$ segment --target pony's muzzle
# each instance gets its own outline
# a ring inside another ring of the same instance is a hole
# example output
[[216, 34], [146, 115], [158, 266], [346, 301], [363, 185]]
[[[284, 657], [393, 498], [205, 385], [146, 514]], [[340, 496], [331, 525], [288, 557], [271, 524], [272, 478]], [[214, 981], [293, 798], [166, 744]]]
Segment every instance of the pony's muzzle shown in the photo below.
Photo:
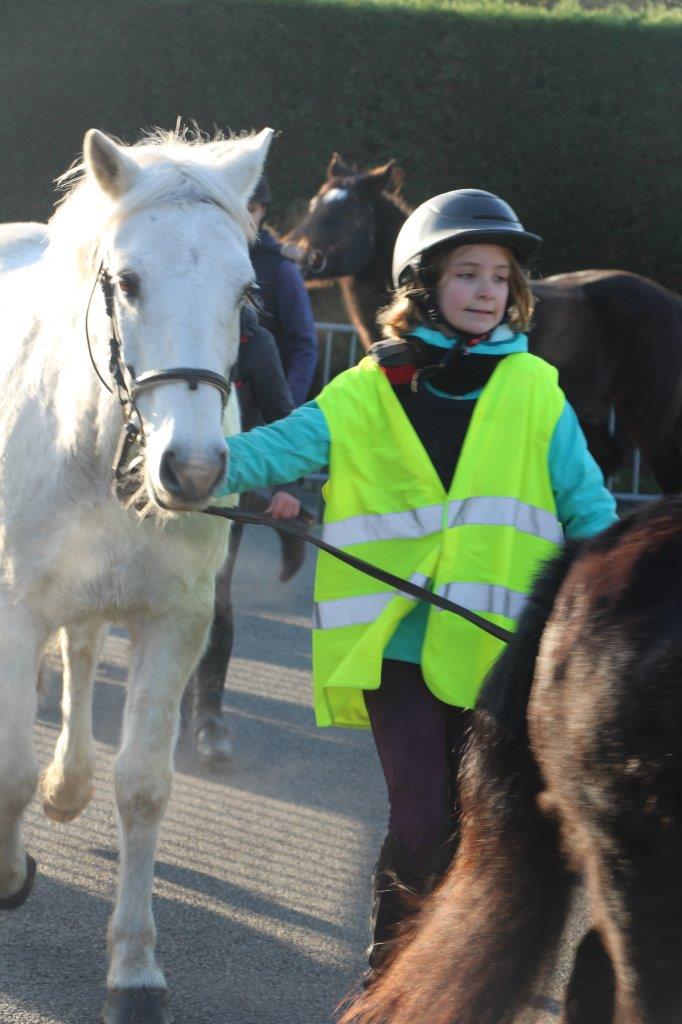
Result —
[[164, 493], [164, 504], [168, 507], [184, 508], [202, 506], [208, 501], [224, 477], [227, 463], [227, 451], [221, 451], [212, 456], [194, 456], [187, 458], [173, 450], [165, 450], [161, 460], [159, 477]]

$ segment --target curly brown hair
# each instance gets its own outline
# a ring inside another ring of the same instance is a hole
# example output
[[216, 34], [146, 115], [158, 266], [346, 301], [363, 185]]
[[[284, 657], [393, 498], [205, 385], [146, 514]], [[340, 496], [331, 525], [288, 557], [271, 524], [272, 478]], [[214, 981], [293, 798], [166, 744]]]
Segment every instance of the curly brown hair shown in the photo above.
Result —
[[[415, 300], [424, 294], [424, 288], [411, 284], [395, 290], [391, 303], [380, 311], [377, 318], [382, 328], [382, 336], [387, 339], [407, 334], [419, 325], [431, 326]], [[510, 273], [509, 282], [510, 304], [506, 321], [514, 332], [527, 332], [530, 328], [536, 300], [531, 290], [528, 276], [514, 255], [510, 250]], [[454, 249], [450, 248], [437, 254], [427, 271], [437, 283], [441, 279], [446, 262]]]

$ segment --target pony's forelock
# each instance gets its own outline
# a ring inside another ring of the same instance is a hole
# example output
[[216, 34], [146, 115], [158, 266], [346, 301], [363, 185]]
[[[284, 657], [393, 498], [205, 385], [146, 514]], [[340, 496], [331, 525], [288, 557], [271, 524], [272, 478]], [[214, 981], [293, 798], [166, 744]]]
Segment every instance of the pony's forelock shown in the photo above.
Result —
[[178, 126], [174, 130], [150, 129], [133, 146], [125, 146], [126, 151], [144, 171], [137, 182], [117, 200], [107, 196], [87, 172], [84, 161], [76, 163], [56, 179], [56, 185], [65, 192], [48, 224], [51, 246], [76, 250], [80, 272], [89, 273], [96, 269], [102, 234], [137, 211], [158, 203], [209, 202], [221, 208], [233, 219], [249, 242], [254, 238], [255, 225], [242, 198], [230, 187], [229, 174], [216, 173], [231, 153], [237, 154], [243, 141], [256, 133], [226, 136], [219, 130], [210, 138], [195, 126]]

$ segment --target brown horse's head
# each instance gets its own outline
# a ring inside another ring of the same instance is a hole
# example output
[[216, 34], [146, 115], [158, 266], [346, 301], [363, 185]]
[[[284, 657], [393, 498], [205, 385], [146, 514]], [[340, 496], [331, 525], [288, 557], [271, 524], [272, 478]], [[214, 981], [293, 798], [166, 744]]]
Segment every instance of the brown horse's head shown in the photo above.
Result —
[[305, 253], [301, 268], [305, 277], [311, 281], [357, 275], [369, 264], [374, 253], [377, 234], [377, 202], [388, 189], [399, 190], [399, 175], [394, 160], [366, 172], [361, 172], [345, 163], [338, 154], [334, 153], [327, 169], [327, 178], [309, 204], [309, 211], [302, 221], [290, 231], [285, 240], [299, 246]]

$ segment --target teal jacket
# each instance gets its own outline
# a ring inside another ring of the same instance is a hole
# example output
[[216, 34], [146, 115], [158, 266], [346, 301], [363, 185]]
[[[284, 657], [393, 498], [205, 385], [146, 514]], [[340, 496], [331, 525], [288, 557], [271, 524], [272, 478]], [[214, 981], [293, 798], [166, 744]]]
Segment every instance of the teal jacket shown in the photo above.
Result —
[[[325, 467], [329, 460], [330, 437], [325, 418], [316, 402], [311, 401], [295, 410], [283, 420], [228, 438], [230, 453], [228, 477], [222, 494], [237, 493], [277, 483], [287, 483]], [[605, 486], [602, 474], [589, 451], [575, 412], [566, 400], [552, 438], [549, 455], [549, 470], [559, 519], [567, 537], [590, 537], [612, 524], [617, 518], [614, 498]], [[428, 606], [420, 603], [401, 623], [385, 651], [384, 656], [419, 663]], [[495, 330], [488, 341], [477, 344], [470, 354], [507, 354], [528, 350], [527, 336], [513, 333], [503, 325]], [[438, 332], [419, 327], [416, 332], [432, 344], [448, 347], [448, 341]], [[477, 398], [480, 390], [460, 398]]]

